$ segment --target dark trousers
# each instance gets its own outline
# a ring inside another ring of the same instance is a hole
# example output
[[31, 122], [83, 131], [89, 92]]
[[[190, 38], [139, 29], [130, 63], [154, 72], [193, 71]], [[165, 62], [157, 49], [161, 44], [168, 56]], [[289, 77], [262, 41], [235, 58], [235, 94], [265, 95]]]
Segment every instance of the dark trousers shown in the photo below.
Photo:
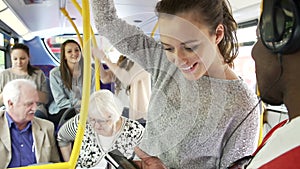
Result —
[[61, 109], [57, 114], [52, 114], [54, 115], [50, 114], [48, 116], [48, 120], [49, 120], [54, 123], [55, 129], [56, 130], [57, 130], [59, 122], [61, 118], [64, 113], [68, 108], [63, 108], [65, 109]]

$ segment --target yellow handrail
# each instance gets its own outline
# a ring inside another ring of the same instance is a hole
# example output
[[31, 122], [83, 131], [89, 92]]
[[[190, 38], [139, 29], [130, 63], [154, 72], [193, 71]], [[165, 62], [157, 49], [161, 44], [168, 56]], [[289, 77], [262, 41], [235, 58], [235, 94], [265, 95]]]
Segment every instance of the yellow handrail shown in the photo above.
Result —
[[[100, 76], [100, 62], [98, 58], [97, 57], [93, 57], [95, 62], [95, 86], [96, 90], [99, 90], [101, 88], [100, 85], [100, 81], [101, 77]], [[91, 31], [92, 39], [93, 46], [94, 48], [98, 48], [97, 42], [95, 37], [94, 30], [93, 32], [92, 27], [90, 27]], [[75, 7], [79, 12], [82, 16], [82, 9], [76, 0], [71, 0], [71, 1]], [[90, 26], [90, 23], [89, 24]]]
[[[83, 10], [82, 14], [83, 18], [83, 41], [82, 46], [84, 58], [83, 84], [82, 100], [80, 112], [80, 118], [79, 122], [76, 136], [70, 159], [68, 162], [64, 162], [47, 164], [39, 165], [35, 165], [23, 167], [17, 167], [20, 169], [74, 169], [76, 166], [81, 146], [81, 144], [84, 133], [87, 118], [89, 102], [90, 91], [91, 81], [91, 70], [89, 64], [90, 66], [91, 60], [91, 54], [90, 33], [91, 35], [90, 22], [89, 1], [87, 0], [82, 0], [82, 4]], [[67, 14], [65, 10], [63, 10], [65, 9], [61, 10], [64, 14]]]
[[158, 22], [156, 22], [156, 23], [153, 29], [152, 28], [151, 37], [154, 37], [154, 35], [158, 27]]
[[79, 154], [82, 140], [86, 123], [88, 113], [89, 99], [90, 94], [91, 78], [91, 71], [90, 67], [91, 59], [91, 54], [90, 33], [90, 18], [89, 5], [88, 0], [82, 0], [82, 4], [83, 10], [82, 9], [83, 27], [83, 46], [84, 64], [83, 86], [82, 100], [80, 112], [80, 117], [76, 136], [69, 163], [70, 163], [71, 167], [71, 168], [75, 168]]
[[[262, 142], [264, 136], [263, 135], [264, 120], [265, 106], [263, 102], [261, 102], [261, 108], [260, 106], [261, 111], [260, 120], [260, 126], [259, 135], [258, 144], [259, 146]], [[260, 92], [257, 86], [256, 90], [257, 96], [260, 97]]]
[[69, 15], [65, 8], [60, 8], [60, 10], [67, 18], [72, 25], [75, 30], [79, 40], [81, 47], [83, 47], [82, 40], [82, 39], [78, 30], [78, 29], [72, 19]]

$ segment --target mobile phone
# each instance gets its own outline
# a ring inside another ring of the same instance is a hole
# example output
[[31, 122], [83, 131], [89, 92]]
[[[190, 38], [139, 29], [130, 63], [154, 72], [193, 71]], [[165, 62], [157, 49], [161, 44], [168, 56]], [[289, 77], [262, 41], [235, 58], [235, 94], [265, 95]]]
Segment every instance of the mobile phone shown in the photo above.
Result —
[[104, 158], [112, 165], [117, 169], [139, 169], [139, 167], [131, 160], [126, 158], [119, 150], [115, 149], [107, 153]]

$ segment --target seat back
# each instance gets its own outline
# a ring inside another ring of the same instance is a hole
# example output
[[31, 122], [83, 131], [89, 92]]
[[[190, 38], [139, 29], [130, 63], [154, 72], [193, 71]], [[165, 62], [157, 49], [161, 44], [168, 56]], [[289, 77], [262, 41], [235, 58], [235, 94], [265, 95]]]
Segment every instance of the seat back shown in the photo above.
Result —
[[47, 112], [49, 109], [49, 107], [51, 103], [52, 103], [54, 99], [51, 91], [50, 85], [50, 81], [48, 77], [46, 77], [47, 85], [49, 93], [48, 96], [48, 103], [46, 105]]
[[49, 73], [51, 70], [52, 69], [56, 66], [53, 65], [32, 65], [39, 68], [44, 72], [45, 76], [49, 78]]
[[72, 107], [73, 108], [69, 108], [64, 111], [60, 119], [59, 120], [56, 130], [58, 133], [58, 131], [63, 124], [67, 121], [73, 117], [77, 114], [79, 113], [76, 109]]

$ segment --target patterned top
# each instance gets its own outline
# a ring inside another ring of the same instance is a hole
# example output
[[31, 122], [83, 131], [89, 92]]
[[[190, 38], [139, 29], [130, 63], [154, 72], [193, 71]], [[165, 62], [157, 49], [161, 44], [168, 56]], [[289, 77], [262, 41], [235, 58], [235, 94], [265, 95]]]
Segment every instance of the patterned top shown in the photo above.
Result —
[[[134, 121], [124, 117], [122, 117], [122, 126], [119, 131], [116, 135], [115, 139], [111, 146], [111, 147], [108, 151], [115, 149], [117, 149], [125, 155], [128, 158], [132, 156], [134, 149], [140, 142], [142, 138], [144, 130], [144, 127], [136, 121]], [[83, 168], [87, 167], [88, 168], [92, 167], [98, 164], [105, 154], [106, 153], [101, 146], [98, 141], [97, 134], [89, 124], [87, 123], [84, 134], [81, 148], [79, 157], [77, 163], [77, 165]], [[79, 114], [66, 122], [59, 130], [57, 139], [58, 141], [58, 145], [61, 147], [68, 145], [70, 142], [74, 141], [79, 121]]]
[[152, 38], [147, 36], [138, 28], [125, 22], [117, 17], [115, 8], [112, 0], [92, 0], [92, 5], [96, 28], [99, 34], [105, 36], [114, 47], [119, 51], [140, 65], [151, 74], [152, 86], [152, 93], [149, 105], [147, 123], [145, 133], [142, 141], [140, 147], [145, 151], [151, 155], [159, 156], [164, 163], [170, 168], [183, 168], [196, 169], [203, 168], [207, 169], [212, 168], [225, 168], [232, 162], [253, 152], [257, 148], [259, 129], [259, 108], [253, 109], [258, 101], [256, 96], [241, 79], [235, 80], [230, 80], [218, 79], [204, 76], [199, 79], [194, 81], [190, 81], [185, 78], [175, 65], [168, 61], [162, 46]]

